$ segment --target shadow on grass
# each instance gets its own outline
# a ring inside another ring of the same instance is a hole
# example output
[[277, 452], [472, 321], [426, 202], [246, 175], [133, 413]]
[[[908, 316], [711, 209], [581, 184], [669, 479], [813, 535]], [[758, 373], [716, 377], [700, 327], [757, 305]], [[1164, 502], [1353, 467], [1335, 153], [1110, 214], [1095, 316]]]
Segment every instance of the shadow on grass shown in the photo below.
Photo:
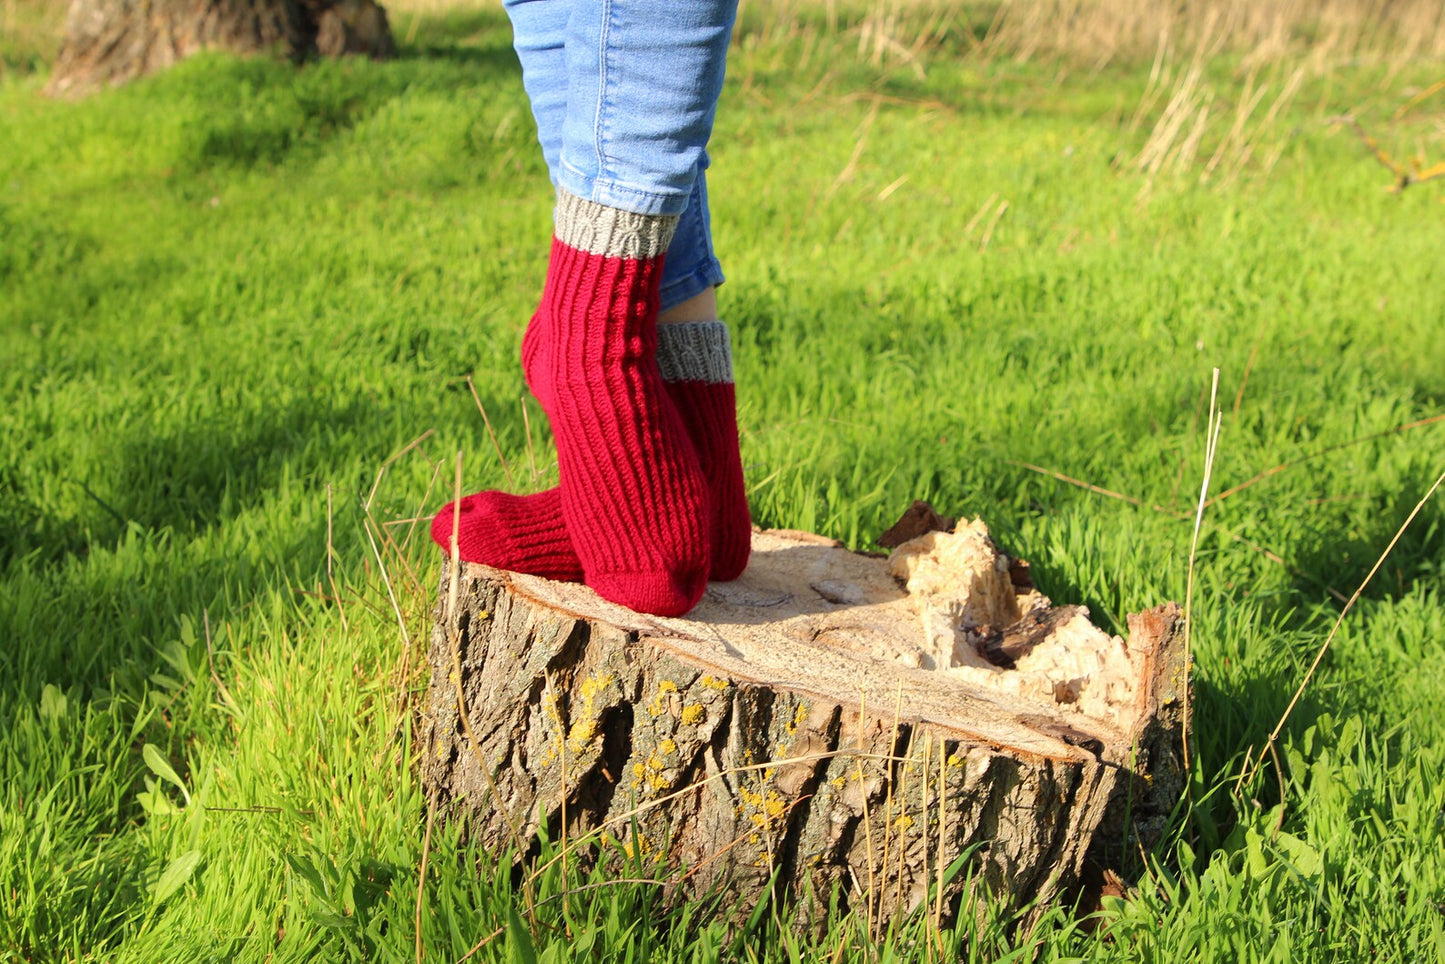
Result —
[[[355, 457], [357, 441], [365, 437], [367, 426], [377, 422], [372, 407], [359, 401], [346, 404], [315, 398], [279, 411], [234, 412], [189, 425], [177, 432], [159, 436], [139, 435], [124, 445], [121, 496], [110, 513], [114, 522], [154, 530], [170, 529], [183, 538], [224, 522], [266, 502], [278, 489], [292, 485], [307, 488], [318, 486], [334, 466]], [[387, 453], [376, 452], [378, 461]]]
[[[0, 559], [5, 592], [0, 601], [0, 637], [12, 642], [0, 656], [0, 716], [36, 702], [45, 683], [92, 699], [108, 692], [138, 698], [158, 670], [166, 672], [163, 651], [180, 633], [181, 620], [190, 619], [198, 635], [207, 613], [213, 626], [290, 593], [289, 587], [313, 585], [326, 568], [325, 484], [341, 466], [381, 464], [388, 453], [367, 429], [386, 416], [364, 401], [339, 405], [318, 398], [263, 414], [236, 412], [154, 435], [141, 427], [117, 441], [117, 466], [113, 480], [79, 519], [59, 519], [31, 510], [27, 532], [6, 534], [6, 553]], [[357, 555], [356, 492], [336, 491], [337, 553]], [[13, 500], [0, 506], [14, 521], [17, 506]], [[297, 522], [300, 507], [319, 522]]]
[[208, 52], [117, 91], [100, 94], [93, 100], [133, 117], [135, 123], [165, 127], [179, 115], [186, 118], [176, 169], [200, 172], [229, 165], [243, 168], [282, 163], [295, 156], [316, 153], [329, 142], [343, 137], [394, 101], [424, 93], [452, 94], [471, 87], [521, 89], [520, 70], [508, 36], [499, 34], [483, 47], [440, 42], [422, 47], [405, 48], [399, 58], [379, 63], [356, 58], [313, 61], [300, 65], [265, 57], [244, 57], [222, 52]]
[[[171, 433], [138, 430], [116, 441], [115, 472], [104, 482], [73, 477], [63, 482], [82, 491], [90, 508], [78, 518], [59, 518], [41, 511], [16, 484], [0, 504], [7, 526], [0, 540], [0, 564], [23, 557], [36, 564], [53, 565], [103, 549], [117, 550], [132, 535], [164, 535], [166, 539], [186, 540], [266, 504], [280, 487], [317, 485], [337, 465], [354, 459], [358, 442], [378, 417], [371, 407], [361, 402], [339, 405], [317, 398], [278, 411], [236, 411], [212, 417]], [[373, 453], [379, 462], [386, 452]]]
[[[1435, 478], [1420, 460], [1422, 469], [1399, 490], [1371, 497], [1368, 519], [1353, 518], [1350, 525], [1316, 531], [1317, 539], [1294, 550], [1292, 561], [1302, 572], [1318, 581], [1296, 579], [1296, 588], [1305, 595], [1318, 592], [1318, 585], [1327, 585], [1348, 597], [1360, 586]], [[1407, 595], [1419, 581], [1440, 581], [1445, 572], [1445, 515], [1428, 505], [1401, 536], [1362, 595], [1363, 599], [1384, 599]]]

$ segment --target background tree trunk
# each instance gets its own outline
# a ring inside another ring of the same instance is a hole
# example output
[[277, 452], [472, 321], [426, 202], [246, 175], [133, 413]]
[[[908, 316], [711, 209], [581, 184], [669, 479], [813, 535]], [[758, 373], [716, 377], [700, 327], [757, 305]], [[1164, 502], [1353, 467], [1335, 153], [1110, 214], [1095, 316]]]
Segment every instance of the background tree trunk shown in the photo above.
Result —
[[54, 96], [79, 96], [160, 70], [205, 49], [222, 49], [243, 53], [277, 52], [298, 61], [314, 55], [333, 57], [354, 53], [382, 59], [395, 53], [385, 10], [371, 0], [73, 0], [68, 12], [66, 33], [46, 92]]
[[908, 540], [886, 561], [849, 552], [833, 541], [801, 533], [756, 533], [752, 562], [740, 581], [712, 586], [687, 620], [642, 616], [604, 602], [584, 588], [463, 563], [454, 588], [444, 573], [430, 658], [432, 673], [422, 777], [444, 816], [462, 821], [496, 850], [526, 852], [541, 829], [555, 842], [592, 834], [582, 853], [636, 876], [639, 858], [676, 898], [712, 893], [753, 903], [774, 889], [816, 915], [833, 895], [875, 924], [922, 906], [957, 908], [967, 875], [945, 873], [958, 860], [1011, 906], [1054, 898], [1158, 839], [1183, 788], [1181, 745], [1186, 701], [1179, 610], [1173, 603], [1130, 618], [1128, 641], [1096, 630], [1081, 607], [1054, 607], [1028, 582], [1027, 565], [996, 552], [981, 522]]

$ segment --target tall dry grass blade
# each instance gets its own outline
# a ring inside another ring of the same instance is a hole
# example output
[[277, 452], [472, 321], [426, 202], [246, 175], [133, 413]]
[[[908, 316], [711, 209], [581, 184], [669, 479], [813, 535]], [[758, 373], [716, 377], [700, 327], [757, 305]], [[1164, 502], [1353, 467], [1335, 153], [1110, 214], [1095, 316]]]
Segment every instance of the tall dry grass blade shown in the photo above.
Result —
[[1231, 421], [1237, 421], [1238, 415], [1254, 363], [1267, 326], [1267, 319], [1261, 319], [1241, 381], [1232, 406]]
[[850, 180], [856, 172], [858, 162], [867, 146], [868, 140], [880, 109], [881, 99], [873, 97], [869, 111], [856, 134], [853, 149], [848, 160], [825, 192], [825, 198], [831, 198], [843, 184]]
[[487, 935], [482, 938], [460, 958], [454, 964], [464, 964], [490, 943], [505, 932], [505, 926], [500, 926]]
[[1151, 504], [1146, 506], [1140, 499], [1095, 485], [1031, 463], [1013, 460], [1005, 460], [1005, 464], [1014, 465], [1038, 473], [1103, 496], [1123, 501], [1140, 508], [1146, 507], [1160, 513], [1180, 518], [1188, 518], [1163, 506]]
[[1125, 129], [1129, 136], [1136, 132], [1146, 116], [1153, 111], [1169, 80], [1168, 59], [1170, 48], [1168, 31], [1161, 30], [1153, 64], [1145, 89]]
[[241, 711], [239, 706], [217, 672], [215, 665], [214, 649], [210, 624], [208, 609], [203, 609], [203, 630], [206, 647], [209, 672], [224, 706], [229, 709], [235, 718], [239, 718]]
[[1409, 99], [1394, 112], [1391, 117], [1391, 121], [1398, 121], [1421, 103], [1445, 89], [1445, 78], [1432, 84]]
[[1235, 787], [1235, 794], [1238, 794], [1243, 785], [1253, 780], [1267, 752], [1273, 752], [1274, 746], [1287, 721], [1314, 675], [1348, 614], [1396, 546], [1400, 539], [1445, 480], [1445, 471], [1442, 472], [1414, 507], [1370, 570], [1344, 606], [1315, 656], [1305, 675], [1266, 741], [1265, 745], [1252, 765], [1242, 773]]
[[384, 524], [378, 524], [368, 510], [365, 517], [380, 535], [382, 547], [392, 558], [395, 564], [409, 583], [413, 592], [419, 595], [425, 594], [426, 589], [417, 571], [391, 533], [389, 527]]
[[963, 237], [970, 237], [977, 226], [993, 207], [994, 203], [999, 197], [998, 192], [993, 192], [964, 226], [962, 233]]
[[[906, 759], [900, 758], [903, 762], [889, 767], [885, 774], [886, 788], [883, 815], [883, 851], [879, 867], [886, 876], [890, 870], [890, 855], [895, 821], [893, 812], [896, 788], [902, 775], [906, 770]], [[895, 697], [895, 710], [888, 744], [890, 752], [896, 756], [899, 752], [899, 732], [901, 720], [901, 679], [897, 685]], [[881, 917], [883, 906], [881, 888], [877, 894], [878, 912]], [[897, 794], [901, 807], [906, 801], [901, 792]]]
[[1182, 173], [1190, 168], [1194, 163], [1199, 151], [1199, 146], [1202, 141], [1207, 128], [1210, 114], [1210, 107], [1214, 98], [1212, 91], [1206, 90], [1203, 95], [1203, 102], [1198, 106], [1195, 122], [1190, 132], [1173, 156], [1171, 166], [1176, 172]]
[[[1184, 609], [1184, 652], [1183, 663], [1187, 675], [1190, 665], [1192, 648], [1192, 603], [1194, 591], [1197, 551], [1208, 491], [1217, 449], [1217, 443], [1223, 416], [1217, 406], [1217, 399], [1220, 369], [1213, 369], [1204, 470], [1188, 560]], [[1183, 713], [1184, 725], [1181, 732], [1184, 770], [1188, 770], [1190, 766], [1189, 737], [1189, 688], [1186, 684], [1183, 688]]]
[[945, 953], [941, 936], [941, 925], [943, 913], [943, 895], [946, 882], [945, 871], [948, 860], [945, 849], [946, 842], [947, 792], [946, 784], [947, 766], [946, 739], [940, 735], [938, 753], [939, 762], [938, 781], [938, 805], [939, 821], [937, 853], [935, 897], [933, 912], [934, 933], [939, 936], [940, 954]]
[[[1178, 495], [1181, 484], [1192, 454], [1192, 440], [1197, 437], [1198, 416], [1204, 409], [1208, 394], [1208, 385], [1201, 385], [1200, 391], [1188, 430], [1183, 439], [1180, 459], [1167, 501], [1169, 507], [1176, 507], [1178, 503]], [[1177, 509], [1171, 508], [1170, 511], [1179, 516], [1184, 517]]]
[[[868, 933], [875, 933], [873, 906], [875, 891], [875, 874], [874, 845], [868, 787], [862, 767], [863, 760], [861, 753], [855, 761], [856, 776], [863, 805], [863, 815], [865, 835], [865, 846], [867, 858], [868, 889], [863, 902], [864, 906]], [[858, 745], [860, 749], [867, 745], [864, 729], [866, 714], [866, 689], [860, 691], [860, 707], [858, 721]]]
[[1162, 171], [1168, 158], [1175, 149], [1175, 144], [1186, 121], [1200, 105], [1201, 93], [1199, 89], [1203, 68], [1196, 62], [1185, 73], [1172, 94], [1144, 147], [1140, 152], [1134, 164], [1151, 179]]
[[878, 203], [885, 201], [909, 180], [910, 175], [906, 173], [896, 179], [880, 191], [875, 199]]
[[[679, 878], [679, 882], [684, 882], [690, 879], [703, 870], [715, 861], [725, 856], [736, 847], [753, 836], [756, 831], [749, 827], [693, 865]], [[785, 812], [790, 814], [800, 801], [794, 801]], [[771, 851], [771, 842], [769, 842], [769, 859], [772, 860], [774, 856]], [[644, 807], [638, 811], [648, 809]]]
[[1201, 174], [1200, 178], [1201, 182], [1207, 182], [1227, 157], [1237, 156], [1247, 141], [1247, 125], [1250, 118], [1268, 92], [1268, 85], [1261, 84], [1258, 88], [1254, 87], [1257, 70], [1251, 70], [1246, 80], [1245, 88], [1235, 112], [1234, 122], [1226, 135], [1220, 142]]
[[523, 396], [520, 404], [525, 431], [527, 457], [533, 485], [535, 486], [540, 477], [536, 464], [528, 404]]
[[1260, 554], [1270, 561], [1284, 568], [1297, 578], [1316, 585], [1341, 602], [1345, 602], [1348, 598], [1335, 588], [1287, 561], [1278, 554], [1266, 547], [1224, 528], [1217, 528], [1217, 532], [1233, 541], [1245, 546]]
[[[1292, 103], [1302, 84], [1305, 75], [1304, 67], [1295, 70], [1256, 128], [1252, 137], [1237, 152], [1235, 160], [1225, 178], [1225, 183], [1230, 183], [1241, 175], [1248, 162], [1262, 144], [1266, 134], [1275, 129], [1281, 114]], [[1261, 173], [1267, 174], [1274, 168], [1290, 140], [1286, 136], [1278, 139], [1260, 167]]]
[[[571, 933], [569, 906], [570, 882], [568, 878], [568, 805], [567, 755], [568, 732], [560, 712], [550, 674], [544, 674], [543, 705], [550, 709], [558, 736], [559, 775], [560, 779], [559, 804], [561, 835], [561, 863], [563, 918], [570, 939]], [[634, 841], [634, 846], [640, 848], [640, 841]]]
[[[930, 846], [930, 837], [928, 823], [930, 812], [930, 801], [929, 786], [932, 740], [925, 737], [923, 741], [922, 756], [920, 762], [920, 839], [922, 851], [922, 858], [919, 877], [926, 882], [930, 874], [929, 852]], [[926, 890], [923, 910], [925, 914], [930, 910], [926, 902]], [[929, 956], [932, 960], [931, 942]]]
[[1161, 33], [1178, 38], [1181, 43], [1201, 47], [1211, 58], [1225, 51], [1241, 52], [1246, 67], [1298, 57], [1310, 57], [1318, 70], [1353, 61], [1384, 62], [1392, 75], [1417, 58], [1445, 53], [1445, 18], [1438, 0], [1212, 0], [1194, 3], [1159, 3], [1146, 0], [1015, 0], [1000, 3], [986, 39], [989, 53], [1026, 61], [1040, 55], [1105, 63], [1117, 57], [1147, 59]]
[[[896, 883], [893, 908], [903, 908], [903, 881], [908, 849], [908, 835], [915, 822], [909, 812], [908, 801], [908, 776], [910, 768], [910, 754], [905, 754], [899, 768], [898, 791], [899, 806], [897, 850]], [[910, 733], [909, 750], [912, 751], [913, 737]], [[923, 840], [927, 839], [926, 826], [923, 832]], [[926, 815], [926, 809], [920, 811], [920, 815]], [[926, 852], [924, 872], [926, 873]]]
[[411, 642], [392, 579], [373, 534], [374, 519], [366, 509], [363, 527], [370, 547], [379, 567], [379, 571], [400, 631], [403, 647], [403, 653], [409, 653], [411, 649]]
[[[349, 625], [345, 607], [340, 604], [341, 596], [333, 575], [333, 561], [335, 557], [335, 551], [333, 541], [333, 500], [332, 485], [327, 483], [327, 518], [326, 573], [332, 597], [337, 601], [337, 608], [340, 616], [343, 633], [349, 633]], [[324, 635], [319, 645], [324, 652]]]
[[411, 643], [392, 580], [373, 532], [380, 536], [383, 544], [392, 550], [417, 591], [421, 591], [421, 583], [416, 573], [399, 550], [387, 529], [377, 522], [372, 512], [372, 506], [383, 479], [391, 466], [402, 457], [419, 447], [435, 430], [429, 428], [386, 459], [379, 468], [363, 505], [363, 527], [388, 593], [388, 597], [402, 634], [403, 646], [398, 661], [403, 662], [410, 658]]
[[998, 206], [989, 222], [980, 241], [978, 250], [982, 253], [987, 250], [995, 231], [1003, 217], [1010, 207], [1010, 202], [1005, 199]]
[[422, 494], [419, 499], [416, 511], [408, 518], [404, 520], [394, 520], [386, 525], [391, 526], [399, 523], [408, 525], [407, 532], [400, 544], [401, 552], [407, 552], [419, 521], [428, 520], [432, 517], [424, 511], [424, 507], [430, 499], [430, 493], [435, 487], [445, 463], [444, 459], [438, 461], [434, 464], [432, 474]]
[[385, 474], [394, 463], [414, 449], [434, 433], [434, 429], [429, 428], [383, 461], [378, 470], [372, 486], [364, 503], [364, 509], [369, 510]]

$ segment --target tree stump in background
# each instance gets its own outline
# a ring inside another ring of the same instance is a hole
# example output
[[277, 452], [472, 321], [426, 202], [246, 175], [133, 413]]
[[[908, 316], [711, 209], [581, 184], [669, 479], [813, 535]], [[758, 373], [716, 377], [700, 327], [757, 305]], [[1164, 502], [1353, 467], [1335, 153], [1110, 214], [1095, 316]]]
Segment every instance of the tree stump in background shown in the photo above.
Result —
[[240, 53], [278, 52], [298, 61], [313, 55], [333, 57], [356, 53], [382, 59], [394, 54], [394, 45], [385, 10], [371, 0], [72, 0], [68, 13], [66, 31], [46, 92], [53, 96], [80, 96], [163, 69], [205, 49], [222, 49]]
[[1096, 630], [1082, 607], [1053, 607], [1029, 582], [1026, 565], [997, 552], [981, 522], [906, 540], [888, 560], [856, 554], [823, 537], [784, 531], [755, 532], [750, 568], [738, 582], [711, 584], [704, 600], [685, 620], [644, 616], [607, 603], [585, 588], [463, 563], [454, 587], [444, 571], [430, 653], [431, 677], [422, 779], [444, 819], [461, 819], [494, 850], [526, 850], [542, 828], [553, 842], [590, 836], [590, 859], [649, 862], [673, 899], [712, 893], [754, 904], [772, 888], [816, 913], [836, 890], [843, 905], [878, 922], [919, 907], [956, 907], [968, 873], [945, 873], [956, 860], [1011, 906], [1050, 901], [1082, 883], [1088, 863], [1100, 872], [1159, 836], [1183, 788], [1181, 742], [1187, 704], [1179, 609], [1173, 603], [1130, 617], [1127, 641]]

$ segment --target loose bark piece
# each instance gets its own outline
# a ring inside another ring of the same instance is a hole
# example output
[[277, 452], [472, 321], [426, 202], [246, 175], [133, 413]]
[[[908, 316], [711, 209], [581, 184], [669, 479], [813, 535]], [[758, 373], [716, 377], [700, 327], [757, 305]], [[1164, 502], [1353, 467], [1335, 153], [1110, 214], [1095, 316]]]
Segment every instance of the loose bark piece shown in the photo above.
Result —
[[931, 531], [951, 531], [956, 523], [953, 518], [941, 516], [927, 501], [915, 500], [895, 524], [876, 539], [877, 544], [887, 549], [892, 549], [908, 541]]
[[1030, 585], [1016, 586], [1019, 566], [995, 549], [981, 521], [904, 542], [887, 561], [849, 552], [833, 540], [788, 530], [756, 533], [749, 570], [736, 582], [714, 585], [686, 620], [645, 616], [611, 605], [581, 587], [463, 563], [454, 604], [444, 575], [433, 638], [423, 781], [450, 819], [460, 819], [491, 848], [525, 847], [543, 827], [553, 841], [594, 832], [601, 859], [654, 861], [672, 898], [714, 893], [752, 903], [774, 889], [816, 914], [832, 894], [876, 923], [936, 900], [955, 907], [967, 874], [944, 875], [959, 856], [992, 892], [1017, 906], [1039, 898], [1041, 906], [1078, 883], [1087, 859], [1106, 866], [1160, 834], [1183, 786], [1179, 751], [1186, 681], [1176, 604], [1130, 617], [1127, 641], [1093, 628], [1081, 607], [1054, 607]]

